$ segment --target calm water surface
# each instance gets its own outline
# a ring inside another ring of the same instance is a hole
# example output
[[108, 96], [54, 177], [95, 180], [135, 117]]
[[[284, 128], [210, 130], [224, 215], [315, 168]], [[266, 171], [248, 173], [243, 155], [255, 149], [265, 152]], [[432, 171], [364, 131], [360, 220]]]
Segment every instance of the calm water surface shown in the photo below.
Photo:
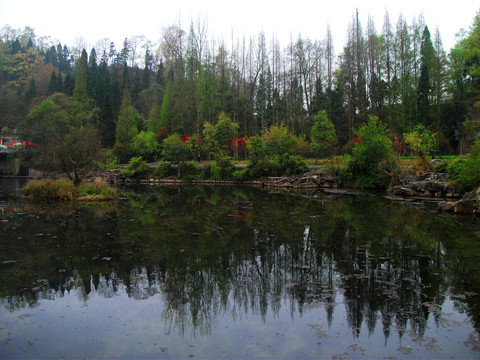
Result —
[[28, 201], [21, 196], [21, 180], [0, 180], [0, 358], [302, 358], [353, 359], [388, 358], [480, 358], [480, 222], [477, 218], [445, 216], [370, 195], [292, 194], [276, 193], [250, 188], [218, 187], [130, 187], [121, 189], [121, 198], [114, 202], [94, 204], [64, 204]]

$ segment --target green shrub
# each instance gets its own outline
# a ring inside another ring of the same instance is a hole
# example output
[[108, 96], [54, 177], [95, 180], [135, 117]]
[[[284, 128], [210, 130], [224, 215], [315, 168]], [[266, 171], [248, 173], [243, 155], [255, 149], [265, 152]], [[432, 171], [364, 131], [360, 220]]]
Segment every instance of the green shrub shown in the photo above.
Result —
[[311, 146], [313, 150], [316, 159], [317, 158], [324, 159], [333, 156], [335, 151], [335, 147], [331, 144], [327, 142], [322, 142], [324, 143], [312, 143]]
[[216, 162], [217, 161], [213, 161], [210, 165], [210, 178], [213, 180], [218, 180], [216, 181], [222, 180], [221, 171], [221, 169]]
[[160, 151], [160, 144], [157, 142], [155, 133], [151, 131], [142, 131], [136, 135], [133, 139], [133, 148], [136, 154], [136, 155], [140, 156], [147, 161], [152, 161], [156, 158]]
[[233, 177], [233, 172], [234, 172], [236, 168], [232, 158], [228, 156], [220, 156], [215, 158], [215, 162], [218, 166], [220, 169], [220, 175], [222, 180], [231, 180]]
[[389, 132], [387, 126], [381, 123], [376, 116], [370, 116], [367, 122], [356, 132], [359, 137], [359, 141], [352, 150], [352, 157], [348, 160], [346, 174], [346, 180], [353, 180], [356, 187], [363, 188], [372, 188], [388, 186], [391, 181], [392, 170], [398, 166], [397, 161], [394, 154], [392, 142], [388, 136]]
[[341, 153], [344, 155], [352, 155], [354, 147], [355, 147], [356, 143], [352, 141], [348, 141], [342, 148]]
[[218, 165], [216, 161], [212, 161], [211, 163], [205, 165], [201, 174], [201, 178], [206, 179], [214, 180], [218, 181], [222, 180], [221, 169], [219, 165]]
[[475, 143], [471, 149], [471, 152], [463, 158], [458, 158], [451, 161], [447, 167], [447, 171], [450, 175], [455, 188], [461, 193], [469, 192], [480, 186], [480, 139], [475, 141]]
[[142, 157], [132, 157], [129, 162], [127, 166], [122, 170], [122, 172], [125, 176], [133, 178], [145, 178], [149, 175], [151, 174], [151, 168], [149, 164], [145, 161], [142, 160]]
[[281, 171], [281, 175], [297, 175], [302, 174], [309, 171], [309, 167], [305, 161], [302, 157], [288, 154], [284, 154], [279, 157]]
[[259, 135], [256, 135], [249, 137], [247, 141], [247, 149], [252, 160], [252, 161], [256, 161], [264, 158], [266, 154], [265, 144], [263, 138]]
[[465, 157], [459, 157], [449, 162], [447, 166], [447, 171], [452, 178], [453, 179], [458, 178], [460, 175], [461, 169], [464, 165], [465, 161]]
[[205, 165], [202, 172], [201, 177], [204, 179], [210, 179], [218, 181], [225, 180], [232, 180], [234, 179], [233, 175], [236, 168], [232, 158], [228, 156], [217, 156], [215, 160], [210, 163]]
[[233, 179], [237, 181], [242, 181], [240, 182], [246, 181], [250, 179], [250, 175], [249, 170], [248, 168], [244, 168], [242, 169], [238, 169], [233, 172]]
[[203, 166], [200, 176], [200, 178], [205, 179], [211, 179], [211, 163], [208, 163]]
[[274, 125], [269, 128], [263, 136], [264, 148], [267, 154], [271, 156], [276, 155], [287, 153], [292, 154], [298, 154], [297, 142], [297, 138], [286, 126], [282, 125], [276, 126]]
[[450, 162], [450, 160], [443, 160], [437, 164], [433, 167], [433, 172], [438, 173], [446, 173], [447, 171], [448, 166]]
[[289, 175], [295, 175], [302, 174], [309, 171], [309, 168], [304, 159], [299, 156], [292, 155], [288, 154], [270, 156], [260, 160], [250, 162], [248, 166], [249, 177], [252, 178], [271, 177]]
[[248, 166], [249, 176], [254, 179], [265, 177], [274, 176], [281, 176], [282, 174], [280, 160], [279, 162], [278, 157], [266, 157], [266, 158], [255, 161], [250, 162]]
[[307, 140], [300, 138], [297, 141], [297, 147], [299, 155], [303, 157], [304, 158], [308, 158], [312, 157], [313, 153], [313, 144], [310, 144]]
[[175, 175], [176, 172], [171, 163], [166, 161], [159, 161], [154, 171], [154, 176], [161, 179], [163, 178], [167, 178], [170, 176]]
[[342, 156], [340, 156], [340, 155], [332, 157], [328, 163], [328, 167], [326, 171], [331, 174], [342, 177], [345, 177], [346, 168], [345, 164], [347, 164], [350, 159], [351, 155], [346, 154]]
[[198, 177], [200, 173], [199, 169], [194, 161], [185, 161], [187, 162], [183, 162], [180, 164], [180, 168], [181, 178], [191, 181], [193, 179]]
[[96, 178], [93, 182], [85, 182], [87, 181], [82, 182], [78, 188], [78, 193], [83, 197], [99, 197], [103, 199], [116, 197], [116, 190], [109, 185], [106, 181], [100, 178]]

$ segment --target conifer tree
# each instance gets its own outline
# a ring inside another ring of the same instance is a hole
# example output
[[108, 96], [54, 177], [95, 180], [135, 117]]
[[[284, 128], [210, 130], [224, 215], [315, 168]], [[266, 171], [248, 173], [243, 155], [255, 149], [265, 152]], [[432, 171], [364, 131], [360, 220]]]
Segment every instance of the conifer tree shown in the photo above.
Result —
[[148, 130], [153, 132], [157, 134], [161, 128], [162, 123], [161, 120], [161, 112], [158, 105], [155, 102], [152, 107], [149, 114], [148, 123]]
[[76, 68], [76, 72], [75, 85], [73, 91], [73, 96], [77, 101], [81, 102], [85, 102], [88, 98], [87, 87], [88, 75], [87, 58], [87, 54], [85, 49], [83, 49], [80, 57], [77, 64]]
[[169, 82], [167, 85], [165, 93], [163, 99], [161, 110], [160, 121], [161, 127], [164, 127], [168, 129], [169, 133], [172, 133], [172, 127], [174, 119], [175, 114], [174, 113], [174, 106], [173, 102], [174, 102], [172, 91], [173, 83]]
[[57, 76], [55, 70], [53, 70], [51, 74], [50, 80], [48, 88], [48, 95], [51, 95], [56, 92], [57, 82]]
[[136, 117], [138, 116], [135, 109], [131, 105], [131, 97], [127, 86], [124, 89], [122, 101], [115, 132], [116, 144], [118, 150], [118, 154], [122, 161], [126, 161], [132, 150], [132, 145], [134, 137], [138, 134], [138, 130], [136, 122]]
[[103, 81], [103, 97], [100, 109], [100, 122], [99, 127], [102, 138], [102, 142], [103, 146], [111, 147], [115, 142], [115, 134], [116, 128], [114, 118], [112, 102], [112, 89], [109, 71], [106, 62], [102, 61], [101, 67], [102, 71]]
[[88, 72], [87, 83], [87, 91], [89, 98], [94, 99], [98, 105], [100, 94], [97, 94], [102, 91], [99, 88], [100, 83], [96, 52], [94, 48], [92, 48], [89, 58], [88, 63], [88, 69], [87, 74]]
[[27, 89], [25, 93], [25, 100], [28, 105], [35, 97], [37, 93], [36, 90], [35, 79], [32, 77], [30, 81], [29, 86]]
[[429, 114], [430, 104], [430, 99], [432, 88], [431, 77], [435, 56], [434, 48], [431, 40], [430, 33], [427, 26], [425, 26], [422, 38], [421, 55], [421, 60], [420, 75], [417, 93], [418, 121], [428, 126], [431, 122], [431, 118]]
[[76, 74], [75, 84], [73, 92], [73, 97], [74, 103], [72, 112], [73, 116], [79, 127], [83, 127], [91, 121], [94, 114], [93, 113], [90, 105], [87, 88], [88, 81], [88, 77], [87, 54], [85, 49], [83, 49], [81, 56], [78, 61], [77, 65]]
[[70, 72], [69, 71], [65, 77], [64, 86], [63, 90], [67, 96], [73, 96], [73, 92], [75, 84], [75, 80], [71, 74], [73, 74]]

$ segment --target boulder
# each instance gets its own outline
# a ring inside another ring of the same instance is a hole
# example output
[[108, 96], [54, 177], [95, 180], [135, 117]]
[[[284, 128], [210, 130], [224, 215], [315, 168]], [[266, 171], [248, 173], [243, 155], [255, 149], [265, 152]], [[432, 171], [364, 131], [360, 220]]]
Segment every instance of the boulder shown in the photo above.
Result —
[[476, 202], [472, 200], [466, 200], [462, 199], [455, 203], [454, 212], [457, 213], [475, 213], [476, 210], [478, 206], [477, 202]]
[[480, 187], [476, 189], [463, 195], [461, 200], [457, 202], [454, 209], [455, 213], [480, 213]]
[[442, 173], [433, 173], [430, 172], [418, 175], [409, 176], [401, 180], [399, 185], [388, 189], [389, 192], [400, 196], [415, 196], [432, 197], [434, 196], [438, 198], [447, 196], [447, 194], [453, 194], [454, 192], [453, 188], [448, 179], [448, 174]]
[[332, 174], [313, 171], [299, 175], [295, 175], [284, 177], [269, 177], [265, 179], [262, 183], [263, 186], [281, 187], [306, 188], [338, 188], [342, 186], [342, 182], [340, 177]]
[[450, 201], [443, 201], [438, 203], [438, 209], [442, 211], [454, 211], [456, 202]]

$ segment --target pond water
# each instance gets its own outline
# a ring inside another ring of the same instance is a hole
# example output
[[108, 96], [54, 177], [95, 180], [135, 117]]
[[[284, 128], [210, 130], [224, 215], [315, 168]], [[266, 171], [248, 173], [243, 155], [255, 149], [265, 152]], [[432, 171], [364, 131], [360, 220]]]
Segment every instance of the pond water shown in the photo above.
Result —
[[25, 200], [21, 194], [22, 180], [0, 180], [0, 358], [281, 358], [387, 359], [404, 358], [480, 358], [480, 221], [473, 217], [455, 217], [400, 204], [371, 194], [337, 195], [320, 192], [289, 194], [242, 187], [189, 187], [141, 186], [120, 188], [121, 197], [114, 202], [91, 204], [64, 204]]

